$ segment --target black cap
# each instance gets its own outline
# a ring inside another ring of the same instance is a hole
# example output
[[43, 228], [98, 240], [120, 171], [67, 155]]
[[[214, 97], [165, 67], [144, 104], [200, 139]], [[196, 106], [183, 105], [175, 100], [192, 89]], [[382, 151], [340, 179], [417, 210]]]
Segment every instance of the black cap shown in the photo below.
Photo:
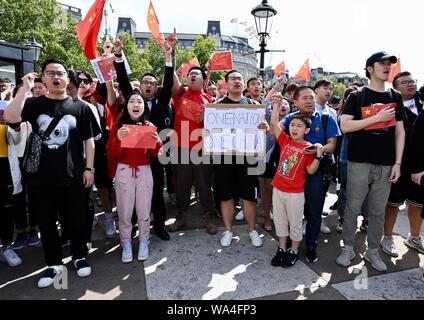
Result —
[[381, 62], [387, 60], [391, 60], [389, 61], [393, 64], [397, 62], [397, 60], [396, 56], [390, 55], [384, 51], [379, 52], [375, 53], [368, 58], [366, 62], [366, 67], [371, 66], [373, 66], [375, 62]]

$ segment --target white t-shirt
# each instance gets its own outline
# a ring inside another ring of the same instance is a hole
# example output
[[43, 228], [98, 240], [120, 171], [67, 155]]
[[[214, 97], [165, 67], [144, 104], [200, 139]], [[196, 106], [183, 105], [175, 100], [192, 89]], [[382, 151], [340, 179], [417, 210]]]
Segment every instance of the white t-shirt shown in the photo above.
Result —
[[418, 110], [416, 106], [415, 99], [409, 99], [411, 100], [403, 101], [405, 108], [409, 109], [411, 111], [415, 114], [418, 115]]

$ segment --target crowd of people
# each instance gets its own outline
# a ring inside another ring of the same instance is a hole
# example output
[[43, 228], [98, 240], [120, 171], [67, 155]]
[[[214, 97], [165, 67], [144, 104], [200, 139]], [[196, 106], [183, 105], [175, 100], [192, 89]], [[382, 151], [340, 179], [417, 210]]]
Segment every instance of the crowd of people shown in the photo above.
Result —
[[[366, 74], [370, 84], [351, 83], [341, 98], [333, 97], [334, 84], [328, 79], [318, 80], [313, 87], [291, 83], [282, 75], [273, 86], [265, 90], [262, 79], [254, 77], [245, 82], [239, 70], [229, 70], [225, 76], [226, 89], [210, 81], [210, 68], [192, 67], [187, 73], [185, 86], [175, 70], [177, 37], [173, 33], [164, 44], [165, 65], [162, 87], [156, 74], [146, 73], [139, 79], [130, 79], [125, 67], [122, 43], [118, 40], [113, 43], [117, 80], [100, 84], [86, 71], [72, 71], [57, 59], [46, 60], [41, 67], [41, 79], [32, 73], [25, 76], [12, 94], [4, 94], [10, 84], [1, 83], [2, 100], [9, 101], [0, 125], [0, 156], [1, 190], [0, 195], [2, 258], [11, 268], [23, 263], [17, 252], [25, 246], [37, 246], [41, 240], [47, 268], [37, 284], [39, 288], [49, 287], [63, 271], [62, 247], [69, 244], [74, 266], [79, 277], [90, 276], [91, 268], [87, 260], [93, 227], [97, 222], [91, 192], [95, 184], [105, 213], [105, 237], [116, 237], [116, 219], [122, 248], [121, 261], [129, 264], [133, 259], [132, 239], [137, 224], [139, 242], [137, 259], [143, 261], [149, 257], [150, 228], [163, 241], [171, 240], [170, 233], [186, 228], [192, 187], [198, 195], [208, 235], [217, 235], [217, 218], [222, 217], [225, 229], [219, 241], [224, 248], [230, 246], [234, 237], [232, 228], [236, 204], [241, 203], [252, 246], [261, 247], [262, 239], [256, 229], [258, 195], [261, 195], [265, 230], [274, 230], [279, 240], [276, 255], [269, 258], [273, 266], [292, 267], [298, 260], [301, 241], [305, 237], [306, 259], [310, 264], [318, 261], [317, 245], [320, 232], [331, 232], [322, 218], [325, 198], [331, 183], [339, 184], [338, 201], [333, 206], [339, 216], [336, 232], [341, 232], [344, 244], [336, 261], [339, 266], [348, 267], [355, 256], [354, 244], [358, 215], [364, 215], [361, 230], [367, 231], [367, 250], [364, 257], [377, 271], [386, 271], [387, 267], [379, 255], [379, 247], [390, 256], [398, 255], [392, 234], [399, 208], [406, 201], [411, 234], [404, 242], [409, 247], [424, 254], [424, 244], [420, 233], [423, 215], [424, 187], [424, 153], [421, 147], [424, 128], [422, 97], [411, 73], [404, 71], [394, 77], [393, 89], [386, 90], [385, 83], [397, 58], [384, 52], [373, 53], [366, 61]], [[202, 152], [205, 107], [211, 103], [231, 105], [255, 105], [265, 108], [265, 118], [257, 128], [266, 131], [266, 149], [264, 158], [237, 155], [212, 157]], [[130, 133], [133, 126], [154, 127], [149, 138], [154, 141], [154, 148], [125, 148], [122, 142]], [[42, 142], [39, 166], [35, 173], [29, 173], [25, 163], [29, 145], [25, 143], [34, 137], [39, 132]], [[166, 229], [165, 182], [167, 191], [177, 207], [176, 221]], [[263, 172], [251, 173], [260, 161], [265, 163]], [[113, 212], [114, 197], [116, 201], [117, 220]]]

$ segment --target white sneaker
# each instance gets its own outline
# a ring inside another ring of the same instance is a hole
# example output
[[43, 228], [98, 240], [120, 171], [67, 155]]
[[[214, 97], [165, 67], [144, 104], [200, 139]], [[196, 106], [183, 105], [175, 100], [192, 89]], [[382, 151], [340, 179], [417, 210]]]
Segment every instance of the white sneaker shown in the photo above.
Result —
[[127, 263], [132, 262], [133, 259], [132, 246], [130, 242], [126, 243], [124, 243], [120, 246], [122, 246], [122, 253], [121, 260], [123, 263]]
[[231, 244], [233, 236], [233, 233], [227, 230], [227, 231], [224, 232], [222, 237], [220, 241], [221, 245], [221, 246], [225, 247], [229, 247]]
[[239, 221], [244, 220], [244, 214], [243, 210], [240, 210], [235, 217], [236, 220]]
[[380, 243], [382, 248], [382, 251], [388, 255], [394, 257], [398, 257], [397, 249], [392, 236], [384, 236], [381, 241]]
[[365, 260], [367, 260], [371, 264], [373, 268], [380, 272], [385, 272], [387, 271], [387, 267], [386, 265], [381, 258], [379, 254], [377, 249], [369, 249], [365, 252], [364, 256]]
[[105, 228], [106, 236], [107, 238], [111, 238], [115, 237], [116, 231], [115, 221], [114, 218], [113, 213], [106, 213], [105, 216], [106, 217], [105, 222]]
[[250, 232], [249, 235], [250, 238], [253, 246], [258, 247], [262, 246], [262, 240], [257, 231], [255, 230], [254, 230]]
[[331, 230], [330, 229], [326, 224], [324, 220], [322, 220], [320, 230], [321, 233], [327, 234], [331, 234]]
[[89, 277], [87, 276], [91, 275], [91, 268], [85, 258], [80, 258], [82, 259], [78, 259], [74, 260], [74, 266], [77, 272], [77, 275], [82, 278], [85, 277]]
[[53, 284], [57, 277], [63, 273], [63, 265], [58, 265], [54, 266], [49, 266], [43, 275], [39, 280], [37, 285], [39, 289], [44, 288], [45, 288]]
[[346, 267], [348, 267], [351, 263], [351, 262], [355, 257], [356, 256], [353, 250], [353, 247], [351, 246], [345, 245], [341, 250], [341, 252], [339, 256], [337, 257], [336, 262], [339, 266]]
[[0, 260], [7, 263], [10, 267], [15, 267], [21, 264], [22, 264], [22, 259], [9, 247], [7, 247], [0, 255]]
[[412, 237], [409, 235], [407, 239], [407, 240], [404, 241], [405, 245], [406, 245], [411, 248], [418, 250], [420, 253], [424, 253], [424, 240], [422, 236], [416, 237]]
[[141, 243], [140, 244], [138, 254], [138, 259], [139, 261], [143, 261], [148, 259], [149, 251], [148, 247], [149, 243], [149, 241], [147, 240], [143, 240], [139, 242]]

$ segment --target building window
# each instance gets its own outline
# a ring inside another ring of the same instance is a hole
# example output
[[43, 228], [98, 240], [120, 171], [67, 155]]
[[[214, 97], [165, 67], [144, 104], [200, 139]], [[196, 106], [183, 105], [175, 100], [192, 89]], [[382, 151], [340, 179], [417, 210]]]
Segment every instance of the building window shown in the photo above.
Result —
[[0, 58], [0, 78], [7, 79], [9, 79], [11, 82], [12, 83], [16, 84], [16, 76], [17, 78], [16, 71], [16, 66], [14, 63], [3, 61]]

